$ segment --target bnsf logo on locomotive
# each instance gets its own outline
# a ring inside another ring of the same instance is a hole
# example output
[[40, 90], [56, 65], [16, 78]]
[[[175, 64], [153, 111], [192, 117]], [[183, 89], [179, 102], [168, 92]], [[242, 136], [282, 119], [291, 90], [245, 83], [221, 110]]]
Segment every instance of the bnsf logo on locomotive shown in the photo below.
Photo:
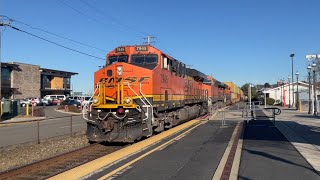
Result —
[[118, 83], [123, 82], [127, 82], [132, 83], [136, 82], [143, 83], [148, 83], [147, 80], [151, 78], [149, 77], [141, 77], [138, 81], [138, 77], [134, 77], [120, 78], [122, 77], [118, 78], [110, 77], [112, 78], [107, 78], [106, 77], [105, 82], [108, 84], [116, 82]]

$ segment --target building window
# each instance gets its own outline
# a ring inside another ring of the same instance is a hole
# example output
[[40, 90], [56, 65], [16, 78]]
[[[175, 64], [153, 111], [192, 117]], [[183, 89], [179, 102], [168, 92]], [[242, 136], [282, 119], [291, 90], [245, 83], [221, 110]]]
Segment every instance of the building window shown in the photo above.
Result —
[[3, 88], [10, 88], [11, 86], [11, 73], [10, 69], [6, 68], [1, 68], [1, 84]]
[[64, 82], [63, 87], [65, 89], [71, 89], [71, 82], [69, 76], [68, 78], [64, 78]]
[[42, 84], [41, 85], [42, 89], [51, 89], [51, 76], [46, 75], [42, 75], [41, 80]]

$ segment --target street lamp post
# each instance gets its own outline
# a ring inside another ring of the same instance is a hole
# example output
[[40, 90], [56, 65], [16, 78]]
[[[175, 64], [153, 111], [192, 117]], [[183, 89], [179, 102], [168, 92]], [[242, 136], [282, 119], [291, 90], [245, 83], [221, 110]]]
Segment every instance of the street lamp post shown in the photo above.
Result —
[[298, 90], [299, 83], [298, 78], [299, 80], [299, 73], [297, 70], [296, 74], [297, 84], [297, 92], [296, 105], [297, 111], [300, 107], [299, 106], [299, 88]]
[[291, 87], [290, 82], [290, 74], [288, 77], [288, 81], [289, 95], [289, 107], [288, 105], [289, 109], [291, 107], [290, 103], [291, 105], [291, 100], [290, 95], [291, 97], [291, 90], [290, 92]]
[[308, 72], [308, 76], [309, 90], [308, 88], [309, 92], [309, 104], [308, 102], [309, 105], [308, 114], [311, 114], [311, 105], [312, 107], [311, 98], [311, 70], [312, 68], [309, 64], [307, 68]]
[[[292, 95], [293, 93], [292, 100], [292, 106], [291, 105], [289, 102], [289, 108], [292, 107], [293, 106], [294, 102], [294, 87], [293, 83], [292, 83]], [[293, 73], [293, 59], [295, 55], [296, 54], [290, 54], [290, 56], [292, 60], [292, 77], [291, 75], [292, 79], [292, 82], [293, 82], [293, 78], [294, 78]]]
[[314, 63], [312, 64], [313, 70], [313, 83], [314, 99], [314, 113], [312, 114], [317, 115], [318, 115], [317, 106], [317, 100], [316, 85], [316, 66], [318, 66]]
[[283, 105], [282, 98], [283, 96], [282, 91], [283, 93], [282, 88], [282, 79], [280, 79], [280, 103], [281, 107]]

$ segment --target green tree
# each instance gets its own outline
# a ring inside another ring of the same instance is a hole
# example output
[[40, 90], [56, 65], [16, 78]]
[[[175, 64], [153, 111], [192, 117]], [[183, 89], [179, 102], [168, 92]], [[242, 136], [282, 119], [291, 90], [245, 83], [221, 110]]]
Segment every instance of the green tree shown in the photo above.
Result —
[[[245, 96], [249, 97], [248, 94], [249, 84], [248, 83], [244, 84], [241, 88], [241, 89], [244, 93]], [[251, 87], [251, 92], [252, 98], [258, 98], [258, 95], [256, 87]]]
[[267, 81], [264, 85], [264, 88], [271, 88], [271, 86]]

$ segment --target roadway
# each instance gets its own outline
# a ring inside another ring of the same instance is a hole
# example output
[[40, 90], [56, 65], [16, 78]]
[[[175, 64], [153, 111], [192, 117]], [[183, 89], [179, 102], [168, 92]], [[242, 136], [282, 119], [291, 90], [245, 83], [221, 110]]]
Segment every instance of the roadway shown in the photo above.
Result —
[[[4, 147], [7, 146], [33, 142], [37, 142], [38, 137], [38, 133], [37, 122], [31, 122], [12, 124], [0, 124], [0, 147]], [[49, 120], [44, 120], [39, 123], [39, 134], [40, 140], [44, 140], [55, 137], [60, 136], [70, 135], [71, 129], [70, 127], [71, 115], [69, 114], [58, 112], [54, 110], [55, 106], [49, 106], [45, 108], [46, 115]], [[72, 133], [84, 133], [86, 129], [86, 124], [82, 116], [72, 116]], [[10, 121], [11, 120], [7, 120], [6, 123]]]

